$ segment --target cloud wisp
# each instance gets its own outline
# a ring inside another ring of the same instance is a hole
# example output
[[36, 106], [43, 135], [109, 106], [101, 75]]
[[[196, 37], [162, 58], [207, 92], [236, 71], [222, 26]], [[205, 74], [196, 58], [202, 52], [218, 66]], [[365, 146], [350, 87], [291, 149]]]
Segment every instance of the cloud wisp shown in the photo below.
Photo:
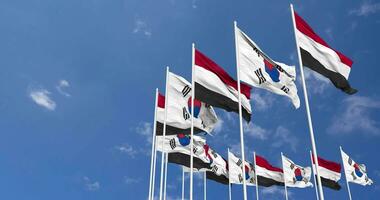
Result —
[[150, 29], [145, 21], [141, 19], [136, 19], [134, 23], [135, 23], [132, 33], [137, 34], [142, 34], [147, 37], [150, 38], [152, 35], [152, 33]]
[[89, 177], [85, 176], [84, 178], [83, 176], [83, 180], [85, 185], [85, 189], [89, 191], [96, 191], [100, 189], [100, 183], [97, 181], [92, 181]]
[[356, 131], [361, 134], [365, 133], [373, 135], [379, 135], [380, 133], [379, 123], [371, 117], [372, 112], [380, 109], [380, 100], [375, 100], [371, 98], [363, 96], [351, 96], [343, 100], [343, 104], [338, 113], [334, 116], [331, 124], [328, 129], [328, 133], [337, 135], [342, 134], [347, 134]]
[[349, 14], [353, 15], [362, 16], [367, 16], [373, 14], [374, 14], [380, 11], [380, 3], [373, 3], [370, 1], [363, 1], [360, 6], [359, 8], [350, 10], [349, 13]]
[[54, 111], [55, 110], [57, 105], [56, 105], [55, 101], [52, 100], [50, 96], [51, 93], [47, 90], [42, 88], [43, 89], [31, 89], [29, 92], [29, 97], [38, 105], [45, 108], [50, 111]]
[[56, 87], [57, 91], [62, 95], [66, 97], [70, 97], [71, 95], [63, 90], [65, 90], [65, 89], [70, 87], [70, 85], [68, 81], [66, 80], [60, 80], [57, 86]]

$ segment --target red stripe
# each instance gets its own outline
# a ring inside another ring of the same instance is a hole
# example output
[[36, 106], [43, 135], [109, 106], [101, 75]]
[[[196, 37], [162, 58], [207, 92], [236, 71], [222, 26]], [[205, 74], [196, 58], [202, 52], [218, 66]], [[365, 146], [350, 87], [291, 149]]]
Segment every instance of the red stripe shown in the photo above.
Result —
[[271, 171], [279, 172], [283, 173], [283, 170], [280, 168], [275, 167], [270, 164], [266, 159], [260, 156], [256, 155], [256, 165], [257, 165]]
[[158, 107], [163, 108], [165, 108], [165, 96], [159, 93], [158, 98]]
[[[338, 163], [332, 161], [326, 160], [318, 156], [318, 164], [319, 166], [335, 172], [340, 173], [341, 171], [341, 165]], [[314, 162], [314, 154], [313, 156], [313, 164]]]
[[298, 30], [312, 39], [316, 42], [326, 47], [331, 49], [337, 53], [342, 63], [343, 63], [350, 67], [352, 66], [353, 62], [352, 60], [343, 54], [336, 50], [330, 47], [321, 37], [316, 34], [312, 28], [308, 25], [306, 21], [301, 18], [296, 12], [294, 12], [296, 24], [296, 26]]
[[[216, 63], [196, 49], [195, 50], [195, 65], [199, 66], [215, 74], [220, 78], [223, 83], [232, 87], [237, 90], [238, 90], [237, 83], [237, 81], [232, 78], [223, 68], [216, 64]], [[249, 100], [250, 98], [250, 92], [251, 88], [248, 84], [241, 83], [241, 93], [247, 97]]]

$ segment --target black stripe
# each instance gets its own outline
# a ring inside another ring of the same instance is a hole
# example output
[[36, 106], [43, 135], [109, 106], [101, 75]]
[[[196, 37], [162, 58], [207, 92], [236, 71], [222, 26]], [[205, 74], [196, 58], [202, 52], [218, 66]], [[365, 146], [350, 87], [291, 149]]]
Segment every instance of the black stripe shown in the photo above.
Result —
[[207, 179], [215, 181], [222, 184], [228, 185], [229, 183], [229, 181], [227, 177], [223, 175], [219, 176], [214, 173], [215, 172], [207, 171], [206, 173], [206, 177]]
[[340, 89], [346, 93], [352, 95], [350, 94], [354, 94], [358, 91], [357, 90], [351, 87], [348, 81], [342, 74], [335, 72], [329, 70], [324, 66], [307, 51], [301, 48], [300, 48], [303, 65], [326, 77], [333, 83], [336, 88]]
[[[340, 190], [341, 188], [341, 187], [338, 182], [333, 181], [333, 180], [322, 177], [321, 178], [322, 186], [335, 190]], [[318, 181], [316, 182], [317, 184], [318, 186]], [[314, 177], [317, 179], [317, 176]]]
[[258, 181], [258, 185], [265, 187], [269, 187], [275, 185], [284, 186], [284, 183], [283, 182], [279, 182], [273, 179], [268, 178], [261, 176], [257, 176]]
[[[168, 162], [171, 163], [177, 164], [190, 168], [190, 155], [181, 153], [168, 153]], [[206, 163], [200, 159], [195, 157], [193, 157], [193, 168], [198, 169], [211, 169], [210, 164], [208, 163]]]
[[[191, 128], [186, 129], [182, 129], [167, 125], [166, 131], [166, 135], [176, 135], [181, 133], [183, 134], [190, 135], [191, 133]], [[163, 134], [163, 124], [157, 121], [156, 134], [158, 136], [162, 136]], [[194, 134], [198, 134], [199, 133], [204, 132], [204, 131], [198, 128], [194, 127]]]
[[[211, 90], [207, 88], [196, 82], [195, 85], [195, 98], [201, 101], [211, 105], [215, 107], [221, 108], [229, 112], [234, 112], [239, 113], [239, 106], [238, 102], [233, 101], [225, 96]], [[251, 120], [251, 115], [242, 105], [242, 114], [244, 119], [248, 122]]]

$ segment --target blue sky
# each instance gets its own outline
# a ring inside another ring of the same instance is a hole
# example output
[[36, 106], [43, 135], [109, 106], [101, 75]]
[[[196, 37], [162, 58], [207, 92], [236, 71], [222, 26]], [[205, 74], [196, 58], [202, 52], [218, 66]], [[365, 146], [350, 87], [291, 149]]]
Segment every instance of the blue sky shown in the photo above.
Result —
[[[170, 65], [172, 71], [190, 80], [191, 74], [191, 43], [195, 41], [196, 47], [226, 69], [232, 76], [236, 75], [233, 33], [233, 19], [273, 59], [293, 65], [297, 64], [296, 52], [288, 1], [267, 1], [163, 0], [159, 1], [149, 0], [67, 0], [63, 1], [31, 0], [0, 0], [0, 198], [21, 200], [66, 199], [78, 200], [119, 199], [145, 199], [148, 189], [150, 158], [149, 138], [153, 119], [154, 91], [157, 86], [163, 92], [165, 81], [165, 66]], [[353, 199], [376, 199], [380, 194], [380, 160], [378, 155], [380, 137], [379, 112], [380, 106], [378, 56], [380, 41], [380, 2], [367, 0], [349, 1], [307, 1], [293, 1], [296, 10], [328, 43], [354, 60], [349, 82], [360, 91], [355, 96], [348, 96], [334, 88], [327, 80], [307, 70], [306, 74], [318, 152], [324, 158], [340, 162], [339, 145], [356, 160], [367, 165], [369, 176], [375, 181], [374, 185], [367, 187], [351, 184]], [[253, 149], [275, 165], [280, 166], [280, 151], [301, 165], [309, 165], [309, 155], [310, 143], [301, 85], [297, 79], [298, 88], [301, 99], [301, 109], [295, 110], [287, 99], [259, 89], [252, 90], [253, 123], [245, 126], [246, 154], [251, 161]], [[238, 118], [236, 114], [217, 110], [221, 122], [213, 137], [207, 137], [209, 144], [222, 155], [227, 156], [227, 146], [237, 153], [239, 145]], [[168, 179], [168, 195], [172, 200], [180, 197], [180, 182], [181, 172], [178, 166], [170, 165]], [[208, 198], [213, 199], [228, 199], [227, 187], [208, 180]], [[314, 199], [314, 188], [304, 189], [289, 189], [291, 199]], [[269, 199], [283, 199], [283, 187], [274, 187], [266, 189], [260, 188], [260, 195]], [[325, 189], [325, 197], [329, 199], [348, 199], [343, 177], [340, 182], [343, 188], [338, 192]], [[195, 190], [197, 199], [202, 198], [202, 182], [196, 175]], [[234, 185], [232, 198], [240, 200], [242, 188]], [[249, 188], [249, 197], [253, 200], [254, 188]]]

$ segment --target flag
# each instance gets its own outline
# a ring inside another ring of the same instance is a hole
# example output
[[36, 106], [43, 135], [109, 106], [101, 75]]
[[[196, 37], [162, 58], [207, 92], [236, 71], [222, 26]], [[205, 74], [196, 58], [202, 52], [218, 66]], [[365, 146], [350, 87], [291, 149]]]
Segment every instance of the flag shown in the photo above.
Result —
[[[171, 163], [180, 165], [185, 167], [190, 168], [190, 154], [176, 152], [174, 153], [168, 153], [168, 162]], [[210, 170], [211, 168], [210, 163], [204, 161], [195, 155], [193, 153], [193, 169], [197, 170], [198, 171], [203, 171]]]
[[319, 157], [318, 158], [318, 165], [319, 163], [318, 171], [315, 170], [314, 159], [313, 160], [313, 165], [315, 173], [319, 172], [321, 178], [322, 186], [324, 186], [334, 190], [338, 190], [342, 189], [338, 182], [340, 180], [341, 176], [341, 165], [338, 163], [331, 161], [326, 160]]
[[310, 187], [314, 185], [310, 182], [311, 176], [311, 168], [309, 167], [303, 167], [295, 164], [293, 161], [286, 157], [282, 155], [282, 161], [284, 176], [284, 180], [286, 184], [287, 187], [296, 187], [301, 188]]
[[283, 170], [280, 168], [272, 166], [266, 159], [260, 156], [256, 155], [256, 165], [255, 167], [257, 175], [258, 185], [264, 186], [267, 187], [274, 185], [284, 185]]
[[357, 92], [357, 90], [351, 87], [348, 81], [349, 76], [353, 62], [350, 58], [332, 48], [318, 35], [314, 31], [307, 23], [304, 19], [302, 19], [295, 11], [294, 13], [295, 20], [296, 26], [296, 31], [295, 29], [297, 39], [301, 54], [303, 65], [304, 65], [326, 77], [334, 84], [334, 86], [348, 94], [353, 94]]
[[[183, 78], [173, 73], [169, 72], [168, 79], [168, 89], [167, 93], [169, 97], [168, 104], [167, 118], [166, 121], [167, 126], [166, 135], [170, 135], [182, 133], [185, 134], [190, 134], [191, 128], [191, 84]], [[194, 102], [194, 133], [205, 132], [210, 133], [215, 126], [218, 119], [212, 106], [210, 105], [195, 99]], [[165, 97], [160, 94], [158, 99], [157, 120], [157, 135], [162, 135], [163, 125], [165, 118]]]
[[279, 62], [275, 62], [270, 58], [259, 48], [257, 44], [253, 41], [242, 31], [238, 28], [237, 29], [236, 36], [237, 48], [239, 63], [240, 70], [241, 80], [242, 81], [252, 86], [265, 89], [279, 95], [283, 95], [289, 97], [296, 109], [300, 107], [300, 101], [299, 97], [297, 93], [297, 88], [295, 83], [296, 75], [295, 67], [284, 64]]
[[344, 167], [345, 175], [348, 182], [351, 182], [359, 184], [364, 186], [369, 185], [370, 185], [374, 182], [368, 177], [366, 167], [364, 164], [359, 164], [357, 163], [353, 160], [342, 150], [341, 149], [341, 154]]
[[[209, 58], [196, 49], [195, 50], [195, 63], [194, 70], [195, 92], [195, 98], [200, 100], [213, 106], [221, 108], [227, 111], [239, 112], [239, 108], [238, 87], [237, 81], [232, 78], [225, 70]], [[241, 84], [241, 94], [242, 115], [245, 120], [249, 122], [251, 117], [250, 93], [251, 87], [245, 84]]]
[[244, 162], [245, 170], [245, 176], [243, 176], [243, 168], [242, 169], [243, 164], [242, 160], [234, 155], [233, 153], [229, 152], [228, 153], [228, 161], [229, 179], [230, 183], [237, 184], [243, 184], [243, 177], [246, 179], [246, 184], [254, 186], [256, 184], [255, 179], [255, 175], [254, 168], [252, 164], [246, 161]]

